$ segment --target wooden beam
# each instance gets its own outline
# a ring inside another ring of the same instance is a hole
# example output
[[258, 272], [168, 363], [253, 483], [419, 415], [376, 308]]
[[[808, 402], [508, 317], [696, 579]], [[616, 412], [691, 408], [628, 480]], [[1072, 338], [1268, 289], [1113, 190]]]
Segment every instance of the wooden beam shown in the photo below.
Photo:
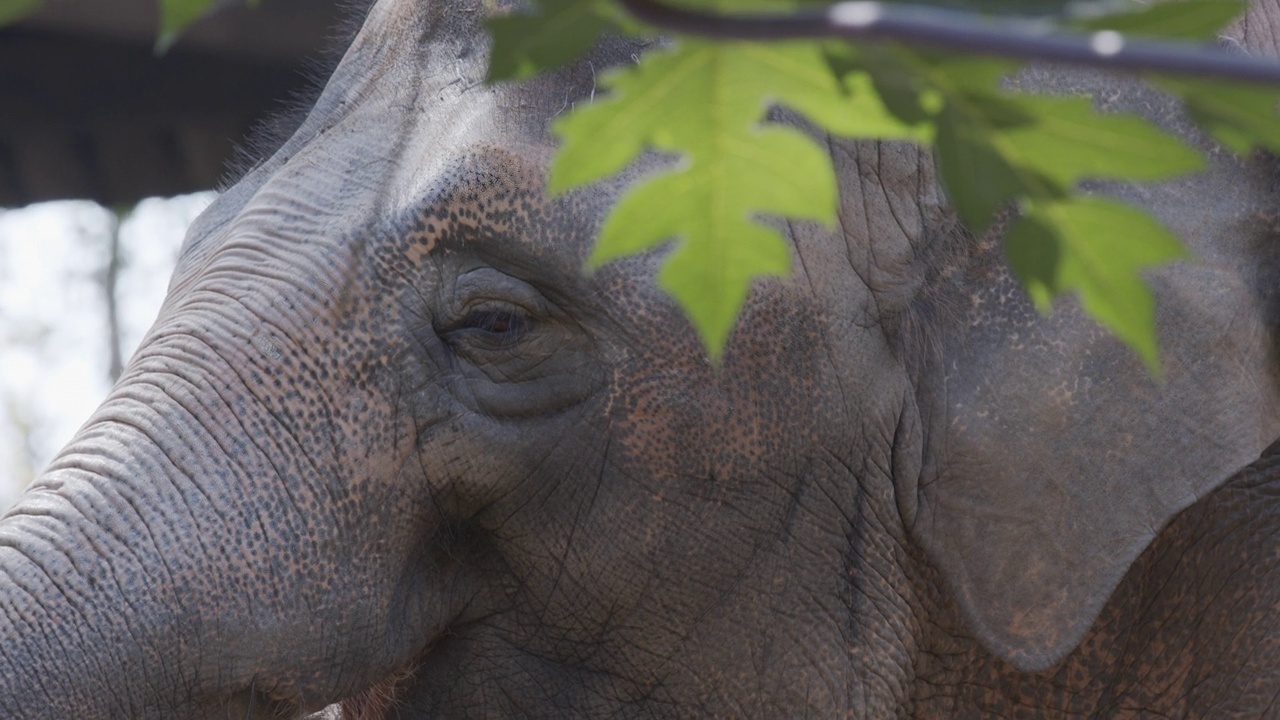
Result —
[[[192, 26], [179, 41], [179, 47], [217, 54], [293, 63], [319, 48], [336, 22], [339, 14], [334, 0], [268, 0], [253, 9], [240, 0], [217, 3], [212, 12]], [[43, 8], [18, 26], [26, 30], [147, 46], [154, 45], [158, 26], [157, 0], [47, 0]]]
[[295, 63], [273, 62], [176, 48], [163, 58], [156, 58], [148, 46], [16, 29], [0, 33], [0, 193], [0, 205], [11, 206], [43, 200], [77, 197], [94, 199], [107, 204], [129, 204], [149, 195], [170, 195], [214, 187], [235, 141], [306, 81]]

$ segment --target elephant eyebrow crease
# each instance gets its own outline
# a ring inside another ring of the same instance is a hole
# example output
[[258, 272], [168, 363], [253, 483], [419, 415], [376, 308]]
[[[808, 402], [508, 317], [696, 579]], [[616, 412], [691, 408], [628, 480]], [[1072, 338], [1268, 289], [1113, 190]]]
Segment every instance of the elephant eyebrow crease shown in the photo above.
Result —
[[413, 264], [419, 265], [430, 256], [437, 257], [454, 253], [467, 253], [484, 258], [497, 265], [533, 270], [539, 269], [545, 261], [528, 242], [516, 239], [502, 223], [492, 222], [484, 216], [467, 216], [459, 214], [458, 205], [448, 198], [436, 201], [428, 201], [408, 212], [395, 225], [396, 247], [406, 254]]

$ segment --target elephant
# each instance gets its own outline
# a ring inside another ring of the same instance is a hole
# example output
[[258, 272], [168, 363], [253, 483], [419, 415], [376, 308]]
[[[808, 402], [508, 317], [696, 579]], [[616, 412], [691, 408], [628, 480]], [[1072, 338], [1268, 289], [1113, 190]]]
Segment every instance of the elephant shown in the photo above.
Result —
[[[1197, 259], [1152, 270], [1164, 372], [1160, 379], [1070, 301], [1042, 316], [1020, 291], [1002, 259], [1000, 227], [973, 237], [946, 202], [928, 152], [909, 144], [824, 138], [842, 186], [838, 224], [785, 223], [794, 276], [757, 280], [721, 359], [709, 361], [690, 323], [654, 281], [665, 248], [582, 272], [594, 235], [614, 198], [666, 159], [650, 154], [614, 179], [556, 197], [544, 190], [553, 116], [593, 95], [596, 73], [639, 52], [633, 40], [605, 39], [576, 65], [530, 81], [486, 86], [482, 2], [377, 0], [314, 101], [191, 227], [160, 315], [108, 398], [0, 524], [0, 716], [14, 718], [186, 718], [687, 717], [817, 718], [1270, 717], [1280, 688], [1280, 552], [1280, 449], [1280, 381], [1277, 362], [1280, 214], [1273, 157], [1238, 158], [1211, 145], [1166, 99], [1130, 80], [1056, 68], [1032, 68], [1010, 82], [1093, 92], [1109, 110], [1141, 110], [1210, 152], [1204, 173], [1156, 185], [1091, 187], [1144, 206], [1185, 239]], [[1251, 52], [1274, 52], [1279, 4], [1266, 0], [1231, 31]]]

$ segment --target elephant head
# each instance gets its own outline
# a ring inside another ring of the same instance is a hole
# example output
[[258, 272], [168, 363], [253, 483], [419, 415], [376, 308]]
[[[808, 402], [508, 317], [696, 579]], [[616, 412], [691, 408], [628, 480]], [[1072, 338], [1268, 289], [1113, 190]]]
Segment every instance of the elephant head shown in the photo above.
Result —
[[[1272, 164], [1222, 157], [1202, 176], [1153, 188], [1108, 190], [1142, 203], [1182, 234], [1200, 259], [1154, 272], [1165, 377], [1154, 381], [1130, 353], [1070, 305], [1043, 318], [1016, 289], [1001, 259], [999, 236], [968, 237], [939, 192], [929, 156], [907, 145], [830, 142], [843, 190], [839, 227], [789, 226], [795, 277], [757, 282], [720, 365], [709, 363], [685, 318], [653, 281], [662, 251], [580, 273], [603, 214], [627, 183], [661, 161], [649, 158], [613, 181], [553, 199], [544, 190], [549, 118], [592, 95], [594, 72], [638, 50], [609, 40], [578, 66], [541, 80], [490, 88], [482, 83], [486, 48], [476, 4], [380, 0], [296, 132], [218, 199], [190, 231], [160, 317], [108, 399], [0, 525], [0, 716], [30, 718], [292, 718], [339, 702], [345, 717], [892, 717], [908, 712], [922, 692], [920, 667], [949, 638], [975, 638], [985, 661], [1037, 672], [1073, 650], [1130, 566], [1170, 520], [1252, 461], [1280, 432], [1275, 371], [1276, 208]], [[1161, 99], [1111, 79], [1115, 102], [1161, 108]]]

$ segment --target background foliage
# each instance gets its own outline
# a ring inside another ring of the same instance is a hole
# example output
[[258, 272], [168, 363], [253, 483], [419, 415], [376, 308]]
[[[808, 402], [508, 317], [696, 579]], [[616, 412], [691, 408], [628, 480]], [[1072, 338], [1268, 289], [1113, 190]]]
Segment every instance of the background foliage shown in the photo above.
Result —
[[[1198, 170], [1204, 163], [1199, 153], [1137, 115], [1097, 114], [1088, 98], [1040, 96], [1006, 90], [1000, 80], [1019, 70], [1013, 62], [886, 43], [710, 41], [677, 35], [672, 42], [604, 78], [609, 96], [558, 120], [554, 128], [564, 144], [551, 170], [551, 190], [562, 191], [616, 172], [646, 147], [677, 155], [682, 162], [631, 189], [606, 222], [590, 265], [675, 240], [658, 281], [684, 306], [714, 357], [721, 351], [754, 276], [787, 273], [787, 252], [777, 229], [760, 222], [759, 214], [834, 224], [837, 206], [830, 159], [807, 135], [763, 121], [768, 106], [786, 104], [834, 136], [904, 140], [933, 144], [942, 183], [961, 218], [974, 233], [982, 233], [1000, 212], [1012, 212], [1005, 248], [1012, 270], [1042, 311], [1064, 292], [1076, 292], [1085, 310], [1134, 348], [1154, 373], [1159, 370], [1152, 294], [1141, 279], [1142, 268], [1186, 256], [1178, 240], [1140, 209], [1080, 191], [1081, 180], [1155, 181]], [[653, 37], [658, 30], [616, 20], [623, 12], [611, 0], [541, 0], [537, 12], [491, 20], [495, 45], [490, 80], [516, 79], [568, 60], [606, 30]], [[1184, 0], [1153, 5], [1040, 3], [1020, 8], [1060, 31], [1121, 31], [1196, 43], [1212, 39], [1220, 28], [1245, 10], [1242, 0]], [[1182, 98], [1188, 113], [1225, 145], [1242, 154], [1257, 145], [1280, 151], [1275, 89], [1216, 81], [1158, 78], [1161, 88]], [[784, 0], [682, 0], [683, 7], [737, 13], [794, 6]], [[1100, 37], [1123, 43], [1113, 32]], [[863, 3], [856, 11], [879, 12]]]

